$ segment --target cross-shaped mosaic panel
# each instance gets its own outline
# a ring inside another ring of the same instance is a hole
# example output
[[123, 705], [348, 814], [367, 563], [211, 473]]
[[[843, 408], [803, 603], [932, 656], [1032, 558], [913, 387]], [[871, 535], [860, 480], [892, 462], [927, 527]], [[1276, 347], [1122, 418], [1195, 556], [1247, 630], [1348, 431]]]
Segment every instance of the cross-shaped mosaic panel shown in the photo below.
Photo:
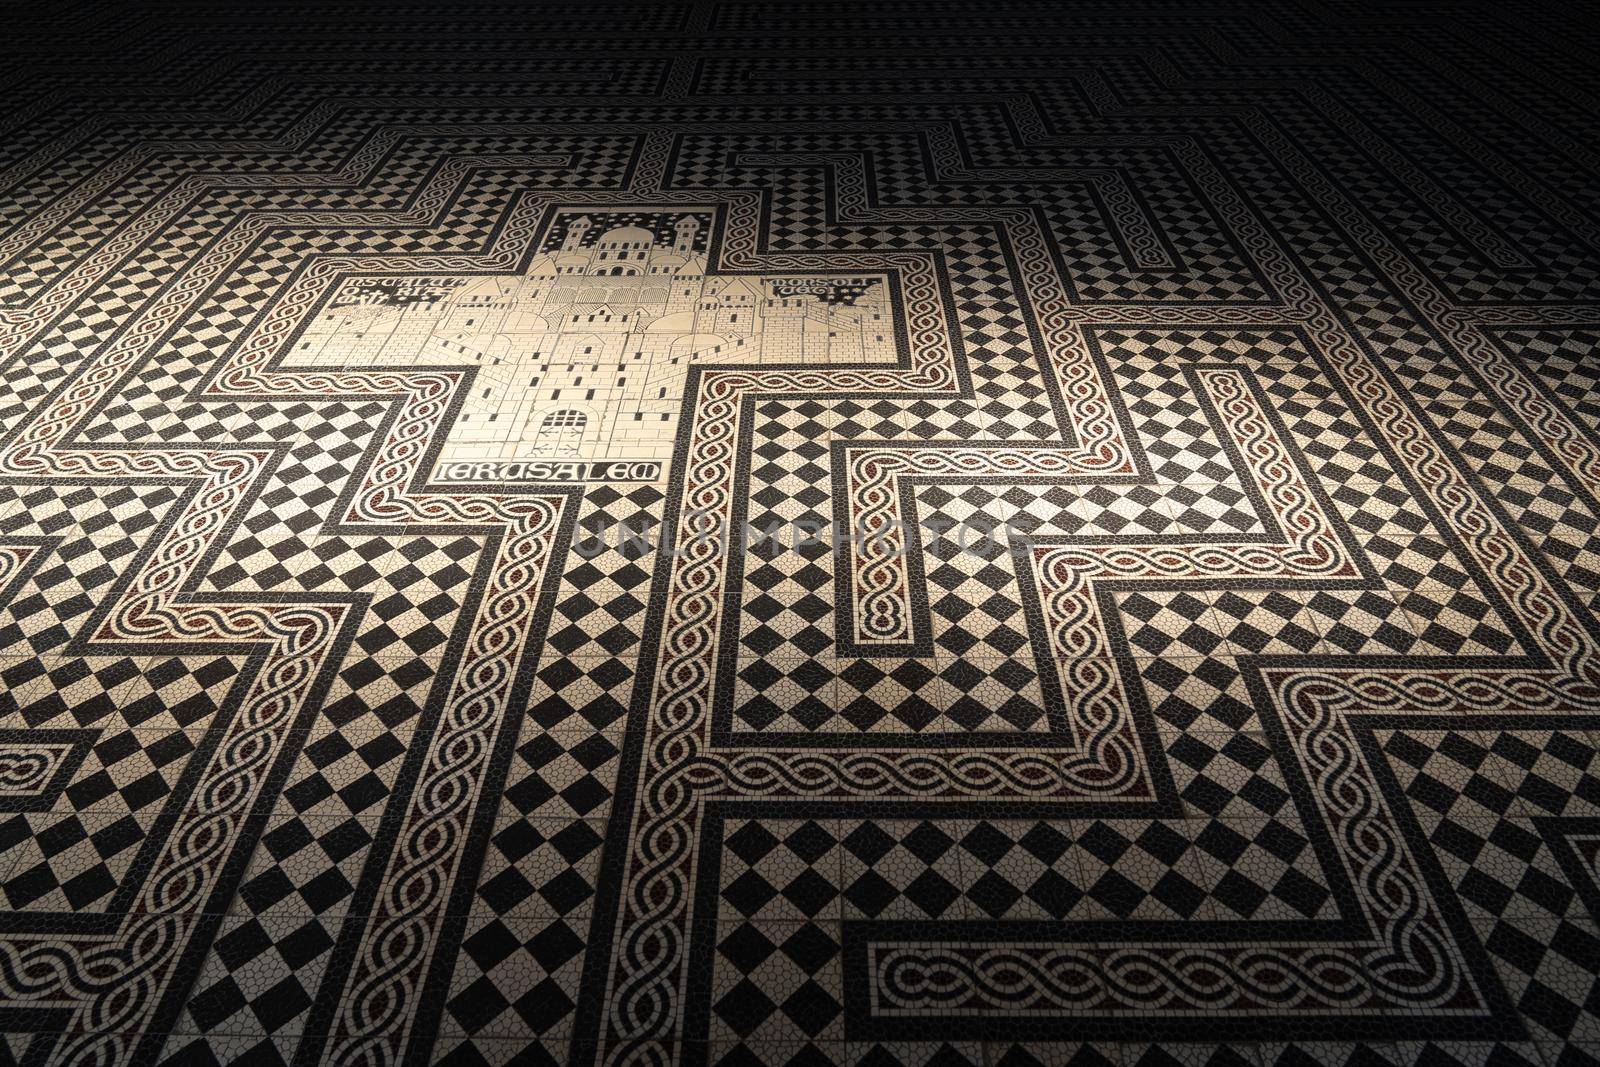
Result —
[[1593, 35], [1568, 11], [1535, 3], [1394, 6], [620, 3], [211, 8], [101, 5], [8, 12], [0, 293], [0, 1063], [785, 1067], [1109, 1067], [1302, 1064], [1576, 1067], [1600, 1057], [1600, 237], [1595, 225]]

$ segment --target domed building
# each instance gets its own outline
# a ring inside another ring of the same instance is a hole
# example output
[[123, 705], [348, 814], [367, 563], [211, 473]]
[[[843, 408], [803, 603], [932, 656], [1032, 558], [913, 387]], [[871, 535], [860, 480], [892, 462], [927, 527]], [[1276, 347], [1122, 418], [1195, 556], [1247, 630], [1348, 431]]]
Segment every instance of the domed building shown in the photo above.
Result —
[[[896, 357], [883, 278], [784, 278], [707, 275], [704, 235], [710, 221], [707, 215], [683, 212], [651, 218], [563, 214], [549, 239], [520, 275], [430, 279], [424, 296], [398, 300], [397, 278], [352, 281], [311, 324], [290, 358], [295, 363], [365, 365], [471, 364], [479, 372], [444, 447], [440, 461], [524, 459], [664, 459], [669, 452], [689, 371], [703, 364], [892, 362]], [[417, 279], [408, 279], [409, 292], [419, 292]]]

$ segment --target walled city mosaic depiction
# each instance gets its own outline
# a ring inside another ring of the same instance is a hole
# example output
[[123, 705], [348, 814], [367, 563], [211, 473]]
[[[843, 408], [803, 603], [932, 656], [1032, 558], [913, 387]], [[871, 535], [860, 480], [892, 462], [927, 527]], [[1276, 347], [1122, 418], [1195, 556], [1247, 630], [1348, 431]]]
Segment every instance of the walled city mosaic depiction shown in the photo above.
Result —
[[[1574, 1067], [1600, 1057], [1600, 255], [1592, 33], [1554, 5], [1170, 5], [597, 3], [235, 10], [74, 5], [14, 20], [0, 188], [0, 1063], [996, 1067], [1316, 1063]], [[745, 537], [794, 527], [846, 536]]]

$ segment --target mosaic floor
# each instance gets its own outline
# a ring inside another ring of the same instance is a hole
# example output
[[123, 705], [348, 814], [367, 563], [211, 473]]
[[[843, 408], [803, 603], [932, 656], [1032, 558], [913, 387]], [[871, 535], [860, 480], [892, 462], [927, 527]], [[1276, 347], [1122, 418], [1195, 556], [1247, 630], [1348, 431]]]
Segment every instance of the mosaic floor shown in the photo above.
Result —
[[1265, 1067], [1270, 1064], [1582, 1067], [1600, 1055], [1600, 34], [1554, 4], [1394, 5], [589, 2], [532, 5], [46, 6], [6, 12], [0, 215], [0, 1064], [689, 1067]]

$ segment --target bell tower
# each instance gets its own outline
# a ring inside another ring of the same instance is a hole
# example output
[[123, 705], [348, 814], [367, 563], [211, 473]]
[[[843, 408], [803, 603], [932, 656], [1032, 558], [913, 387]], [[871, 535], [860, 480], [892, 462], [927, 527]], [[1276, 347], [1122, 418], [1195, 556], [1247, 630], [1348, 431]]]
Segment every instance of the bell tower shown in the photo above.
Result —
[[674, 251], [678, 253], [687, 254], [691, 251], [695, 237], [699, 228], [699, 221], [691, 215], [685, 215], [676, 222], [674, 228], [675, 234]]
[[592, 225], [591, 220], [586, 215], [569, 222], [561, 251], [566, 252], [578, 250], [585, 235]]

